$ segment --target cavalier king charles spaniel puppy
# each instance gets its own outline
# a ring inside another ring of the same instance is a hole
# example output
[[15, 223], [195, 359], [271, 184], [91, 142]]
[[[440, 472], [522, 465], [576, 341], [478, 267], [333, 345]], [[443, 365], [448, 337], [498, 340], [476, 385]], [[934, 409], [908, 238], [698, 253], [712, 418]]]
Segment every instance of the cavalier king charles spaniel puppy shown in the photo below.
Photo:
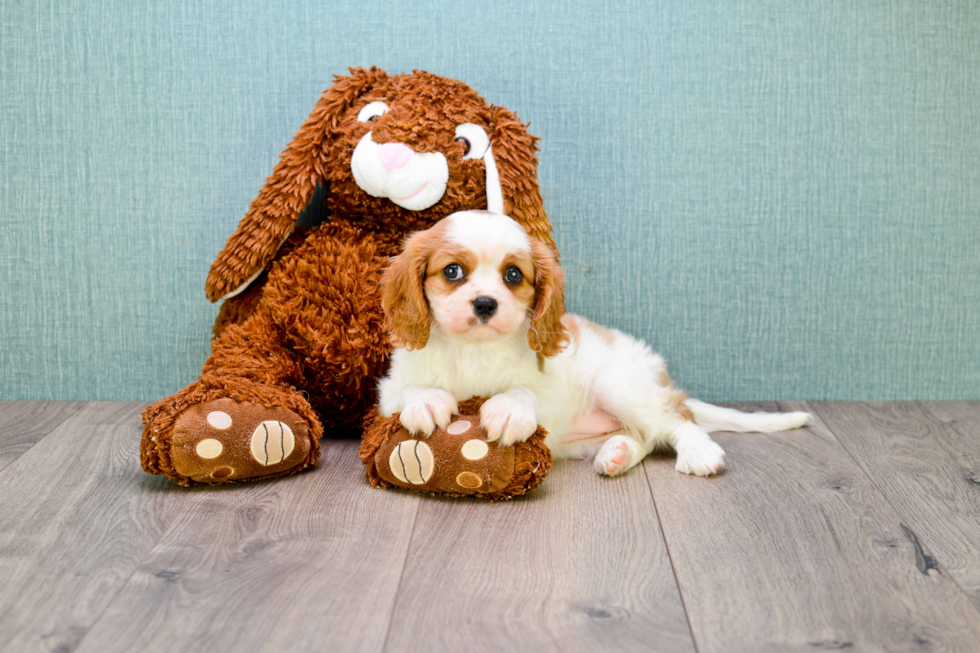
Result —
[[596, 472], [614, 477], [637, 465], [652, 450], [664, 444], [677, 450], [676, 470], [705, 477], [721, 470], [725, 453], [708, 435], [708, 431], [777, 431], [801, 427], [811, 422], [809, 413], [745, 413], [693, 400], [672, 384], [662, 357], [652, 351], [649, 346], [617, 330], [603, 328], [582, 317], [564, 313], [563, 273], [552, 250], [507, 216], [483, 211], [458, 212], [408, 239], [401, 254], [393, 258], [382, 279], [382, 299], [395, 349], [387, 375], [379, 382], [379, 409], [384, 416], [400, 413], [400, 422], [412, 433], [423, 437], [449, 424], [459, 402], [475, 395], [490, 398], [482, 405], [480, 420], [490, 439], [506, 446], [529, 438], [540, 423], [547, 431], [546, 443], [557, 458], [594, 457]]

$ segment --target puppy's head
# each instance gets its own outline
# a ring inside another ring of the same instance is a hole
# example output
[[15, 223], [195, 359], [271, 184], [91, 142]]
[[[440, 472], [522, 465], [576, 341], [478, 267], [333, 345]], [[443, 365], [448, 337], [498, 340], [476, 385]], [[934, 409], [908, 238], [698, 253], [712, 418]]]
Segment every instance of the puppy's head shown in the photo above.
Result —
[[518, 223], [505, 216], [484, 211], [465, 211], [451, 215], [428, 230], [416, 233], [407, 240], [403, 252], [393, 258], [382, 279], [382, 300], [394, 344], [411, 349], [425, 347], [433, 320], [446, 333], [467, 342], [487, 342], [526, 330], [529, 347], [545, 356], [555, 356], [568, 341], [560, 319], [564, 311], [563, 273], [552, 249], [529, 235]]

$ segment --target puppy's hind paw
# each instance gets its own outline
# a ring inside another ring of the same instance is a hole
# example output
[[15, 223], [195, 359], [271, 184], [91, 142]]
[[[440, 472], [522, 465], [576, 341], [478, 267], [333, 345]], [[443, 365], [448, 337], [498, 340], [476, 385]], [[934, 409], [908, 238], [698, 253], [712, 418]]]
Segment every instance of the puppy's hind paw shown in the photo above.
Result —
[[605, 442], [596, 455], [594, 463], [594, 467], [597, 474], [609, 476], [618, 476], [633, 467], [634, 456], [637, 455], [630, 441], [626, 436], [616, 435]]
[[688, 445], [678, 452], [675, 469], [682, 473], [705, 477], [715, 474], [723, 468], [725, 453], [719, 445], [710, 440], [692, 445]]

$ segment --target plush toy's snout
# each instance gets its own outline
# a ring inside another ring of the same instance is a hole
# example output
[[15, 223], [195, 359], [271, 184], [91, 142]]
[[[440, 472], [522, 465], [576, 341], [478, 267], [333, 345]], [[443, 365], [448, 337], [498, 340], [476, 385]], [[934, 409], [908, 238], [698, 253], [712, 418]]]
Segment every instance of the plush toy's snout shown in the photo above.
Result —
[[[357, 186], [373, 197], [389, 199], [398, 206], [415, 211], [428, 209], [440, 201], [445, 193], [449, 177], [449, 168], [445, 155], [440, 152], [417, 152], [401, 142], [375, 143], [372, 131], [368, 131], [360, 140], [351, 158], [351, 170]], [[455, 129], [456, 141], [464, 145], [463, 159], [482, 159], [485, 165], [487, 206], [489, 211], [500, 212], [504, 210], [503, 195], [489, 137], [484, 129], [474, 123], [464, 123]]]
[[397, 205], [412, 211], [424, 210], [431, 207], [441, 200], [445, 192], [449, 176], [448, 164], [445, 156], [439, 152], [418, 153], [402, 143], [387, 143], [380, 145], [373, 141], [372, 133], [368, 132], [361, 139], [354, 151], [351, 161], [351, 171], [358, 186], [372, 197], [387, 198]]
[[379, 151], [379, 158], [386, 171], [390, 173], [394, 170], [402, 167], [412, 159], [414, 152], [406, 146], [396, 143], [389, 143], [380, 146]]

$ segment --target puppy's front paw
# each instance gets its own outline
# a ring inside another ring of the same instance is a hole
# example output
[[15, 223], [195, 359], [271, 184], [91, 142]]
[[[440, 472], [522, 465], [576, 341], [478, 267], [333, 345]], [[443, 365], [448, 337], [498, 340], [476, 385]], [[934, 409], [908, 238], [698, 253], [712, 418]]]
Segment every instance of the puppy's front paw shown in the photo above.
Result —
[[724, 465], [725, 452], [718, 444], [711, 440], [705, 440], [690, 443], [679, 449], [675, 469], [680, 472], [705, 477], [716, 473], [721, 470]]
[[399, 417], [401, 424], [413, 435], [429, 436], [437, 428], [444, 428], [448, 426], [452, 418], [458, 411], [457, 401], [453, 395], [443, 390], [431, 388], [427, 388], [416, 393], [407, 402]]
[[486, 401], [481, 407], [480, 411], [481, 425], [487, 430], [487, 439], [491, 441], [499, 441], [500, 446], [509, 446], [519, 442], [525, 442], [537, 429], [537, 418], [533, 409], [525, 403], [504, 395], [498, 395]]

